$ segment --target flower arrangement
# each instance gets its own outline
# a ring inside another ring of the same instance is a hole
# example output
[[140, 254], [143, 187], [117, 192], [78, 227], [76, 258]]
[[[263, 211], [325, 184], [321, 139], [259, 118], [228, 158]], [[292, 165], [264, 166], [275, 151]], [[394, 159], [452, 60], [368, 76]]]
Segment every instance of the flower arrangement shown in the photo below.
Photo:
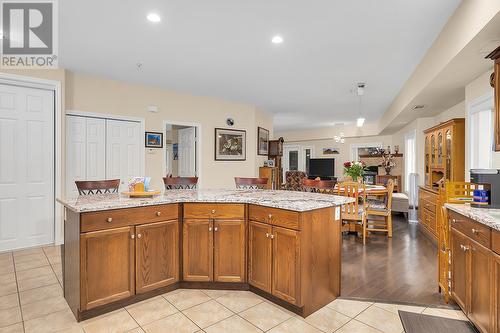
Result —
[[384, 168], [386, 172], [386, 175], [390, 175], [391, 170], [396, 166], [394, 155], [389, 152], [382, 154], [382, 158], [380, 166]]
[[344, 163], [344, 174], [350, 176], [354, 182], [359, 180], [357, 179], [362, 177], [366, 168], [366, 166], [365, 162], [361, 161], [357, 161], [357, 162], [353, 161], [349, 161]]

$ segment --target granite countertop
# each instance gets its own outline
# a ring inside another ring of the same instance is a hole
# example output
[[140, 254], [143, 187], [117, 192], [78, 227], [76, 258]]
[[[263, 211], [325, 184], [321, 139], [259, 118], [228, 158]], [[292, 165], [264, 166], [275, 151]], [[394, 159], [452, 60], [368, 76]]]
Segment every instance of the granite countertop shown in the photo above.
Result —
[[74, 198], [60, 199], [58, 197], [57, 201], [73, 211], [80, 212], [100, 211], [104, 210], [145, 206], [174, 203], [194, 203], [198, 202], [217, 203], [241, 203], [252, 204], [301, 212], [342, 205], [346, 203], [353, 202], [354, 199], [335, 195], [293, 191], [269, 190], [209, 190], [211, 189], [199, 190], [169, 190], [165, 191], [159, 195], [151, 198], [131, 198], [118, 194], [107, 194], [80, 196]]
[[494, 229], [500, 231], [500, 209], [485, 208], [481, 208], [471, 207], [470, 205], [462, 204], [453, 204], [445, 203], [445, 207], [456, 212]]

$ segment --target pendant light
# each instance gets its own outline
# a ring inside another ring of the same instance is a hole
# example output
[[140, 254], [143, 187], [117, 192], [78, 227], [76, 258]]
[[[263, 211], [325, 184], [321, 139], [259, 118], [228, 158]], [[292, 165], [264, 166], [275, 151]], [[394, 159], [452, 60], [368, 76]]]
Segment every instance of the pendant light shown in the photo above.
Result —
[[358, 127], [362, 127], [364, 125], [365, 119], [362, 115], [362, 98], [364, 94], [365, 84], [366, 83], [358, 83], [357, 86], [358, 106], [358, 117], [356, 122], [356, 126]]

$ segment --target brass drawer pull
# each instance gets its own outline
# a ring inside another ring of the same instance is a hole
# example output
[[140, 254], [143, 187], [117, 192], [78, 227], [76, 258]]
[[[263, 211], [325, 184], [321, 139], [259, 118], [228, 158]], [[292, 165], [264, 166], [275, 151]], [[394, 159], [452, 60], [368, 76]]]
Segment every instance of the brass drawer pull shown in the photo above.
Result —
[[471, 230], [474, 235], [479, 235], [480, 233], [480, 231], [476, 229], [472, 228], [472, 230]]
[[131, 234], [131, 239], [134, 239], [135, 237], [135, 235], [133, 234]]
[[269, 238], [270, 234], [269, 236], [269, 233], [266, 232], [265, 236], [266, 234], [266, 238]]
[[218, 231], [218, 227], [215, 227], [214, 230], [216, 233]]
[[137, 236], [138, 239], [139, 237], [139, 239], [143, 236], [139, 233]]
[[208, 230], [210, 233], [212, 231], [212, 227], [209, 227]]
[[216, 210], [214, 209], [212, 209], [211, 212], [213, 214], [215, 214]]
[[274, 239], [274, 235], [272, 233], [270, 236], [271, 239]]
[[113, 219], [110, 217], [109, 216], [106, 220], [106, 222], [111, 223]]
[[156, 211], [156, 216], [159, 216], [157, 217], [161, 216], [161, 212], [159, 210], [157, 213]]
[[268, 217], [269, 220], [272, 219], [272, 214], [269, 214]]

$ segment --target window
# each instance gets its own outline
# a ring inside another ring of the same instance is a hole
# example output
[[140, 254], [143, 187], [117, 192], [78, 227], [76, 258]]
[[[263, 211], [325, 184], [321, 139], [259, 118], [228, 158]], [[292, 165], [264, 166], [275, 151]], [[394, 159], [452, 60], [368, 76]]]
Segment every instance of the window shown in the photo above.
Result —
[[416, 172], [416, 131], [410, 131], [405, 136], [405, 148], [404, 152], [405, 160], [405, 164], [404, 187], [404, 191], [408, 193], [410, 192], [410, 175]]
[[470, 169], [484, 169], [491, 168], [493, 163], [493, 106], [493, 101], [492, 97], [489, 93], [488, 95], [480, 98], [472, 103], [469, 108], [468, 117], [468, 128], [469, 138], [468, 142], [469, 146], [469, 157]]

